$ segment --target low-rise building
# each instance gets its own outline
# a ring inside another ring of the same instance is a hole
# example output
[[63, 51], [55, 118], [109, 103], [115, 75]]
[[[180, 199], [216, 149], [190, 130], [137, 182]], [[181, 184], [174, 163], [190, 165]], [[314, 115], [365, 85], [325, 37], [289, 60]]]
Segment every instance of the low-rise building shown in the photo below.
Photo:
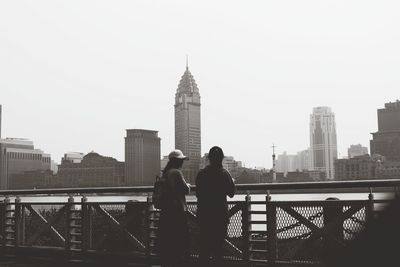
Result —
[[335, 180], [364, 180], [373, 179], [376, 177], [376, 173], [377, 161], [373, 158], [368, 155], [364, 155], [362, 156], [357, 156], [352, 158], [346, 159], [339, 159], [335, 160]]
[[126, 185], [125, 181], [124, 170], [125, 166], [123, 162], [118, 161], [111, 157], [102, 156], [95, 152], [91, 152], [84, 156], [79, 163], [73, 161], [63, 160], [59, 167], [57, 176], [52, 180], [51, 185], [53, 187], [97, 187], [118, 186], [122, 186]]

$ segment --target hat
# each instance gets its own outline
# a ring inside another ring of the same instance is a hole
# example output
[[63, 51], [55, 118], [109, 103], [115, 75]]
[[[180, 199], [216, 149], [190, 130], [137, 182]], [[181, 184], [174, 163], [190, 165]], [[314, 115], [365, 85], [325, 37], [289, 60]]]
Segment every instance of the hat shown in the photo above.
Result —
[[182, 151], [177, 149], [169, 153], [168, 158], [170, 159], [174, 158], [181, 159], [185, 160], [189, 158], [188, 157], [184, 155]]

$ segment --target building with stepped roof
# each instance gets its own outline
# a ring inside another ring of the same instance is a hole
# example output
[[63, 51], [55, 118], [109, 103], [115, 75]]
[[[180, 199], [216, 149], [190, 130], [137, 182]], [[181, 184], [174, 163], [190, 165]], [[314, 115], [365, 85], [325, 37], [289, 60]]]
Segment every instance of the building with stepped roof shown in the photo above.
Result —
[[199, 170], [201, 158], [201, 107], [199, 90], [193, 76], [189, 70], [188, 63], [186, 69], [180, 81], [176, 92], [175, 101], [175, 148], [181, 150], [185, 155], [189, 157], [189, 160], [184, 163], [183, 167], [183, 171], [186, 179], [191, 182], [194, 182], [196, 176]]

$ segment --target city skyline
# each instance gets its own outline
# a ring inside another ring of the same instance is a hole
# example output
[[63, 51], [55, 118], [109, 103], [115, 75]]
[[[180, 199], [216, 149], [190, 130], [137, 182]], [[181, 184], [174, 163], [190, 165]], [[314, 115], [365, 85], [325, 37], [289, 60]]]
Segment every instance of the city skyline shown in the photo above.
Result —
[[[1, 103], [3, 107], [2, 137], [28, 137], [59, 162], [64, 153], [70, 151], [88, 152], [92, 150], [123, 160], [124, 156], [124, 130], [132, 128], [157, 129], [162, 140], [162, 156], [174, 148], [174, 112], [171, 106], [179, 77], [185, 65], [185, 54], [189, 54], [191, 70], [201, 86], [202, 102], [202, 155], [213, 145], [220, 145], [226, 152], [250, 167], [260, 166], [271, 167], [272, 143], [277, 145], [277, 154], [287, 151], [290, 155], [307, 147], [309, 142], [308, 115], [313, 106], [329, 106], [336, 112], [339, 158], [347, 154], [347, 148], [354, 143], [369, 147], [370, 133], [377, 131], [376, 110], [384, 104], [399, 99], [400, 43], [397, 26], [400, 22], [397, 12], [400, 4], [395, 2], [369, 3], [362, 1], [309, 2], [269, 3], [258, 2], [251, 5], [226, 2], [213, 3], [207, 2], [189, 4], [171, 1], [167, 4], [158, 2], [109, 4], [100, 0], [96, 4], [58, 3], [47, 1], [19, 5], [11, 1], [5, 1], [0, 4], [0, 74]], [[229, 12], [225, 12], [228, 4], [232, 7]]]

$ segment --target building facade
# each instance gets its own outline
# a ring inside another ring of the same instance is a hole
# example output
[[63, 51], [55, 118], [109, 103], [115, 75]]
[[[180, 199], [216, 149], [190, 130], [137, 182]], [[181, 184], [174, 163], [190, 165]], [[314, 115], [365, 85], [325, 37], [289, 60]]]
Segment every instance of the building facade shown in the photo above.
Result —
[[356, 145], [351, 145], [348, 149], [348, 157], [349, 159], [360, 156], [367, 155], [368, 155], [368, 148], [366, 147], [364, 147], [360, 144]]
[[310, 116], [310, 168], [313, 170], [318, 170], [326, 172], [326, 176], [327, 180], [333, 180], [335, 176], [334, 173], [334, 162], [337, 157], [337, 140], [336, 131], [335, 116], [330, 107], [317, 107], [313, 109], [313, 112]]
[[378, 110], [378, 132], [372, 133], [373, 138], [370, 142], [371, 155], [378, 154], [384, 156], [389, 161], [400, 162], [400, 102], [398, 99], [396, 102], [390, 103], [386, 103], [384, 108]]
[[282, 154], [278, 155], [276, 162], [276, 171], [279, 172], [284, 173], [285, 177], [288, 172], [293, 172], [297, 170], [297, 155], [290, 155], [285, 152]]
[[128, 186], [153, 185], [156, 177], [160, 175], [161, 167], [161, 161], [160, 139], [158, 136], [158, 131], [138, 129], [128, 129], [125, 139], [125, 171], [126, 183]]
[[60, 187], [96, 187], [119, 186], [125, 186], [125, 164], [111, 157], [106, 157], [94, 152], [86, 154], [78, 163], [73, 159], [68, 160], [64, 158], [59, 166], [57, 175], [50, 182], [48, 186], [57, 188]]
[[310, 151], [311, 150], [308, 149], [301, 151], [296, 154], [290, 155], [285, 152], [282, 154], [278, 155], [276, 162], [276, 168], [277, 172], [282, 172], [286, 176], [288, 172], [297, 172], [308, 171], [310, 168]]
[[49, 170], [51, 169], [51, 158], [49, 154], [45, 154], [42, 150], [34, 148], [34, 145], [32, 141], [25, 139], [9, 138], [4, 139], [0, 139], [0, 188], [4, 190], [9, 189], [11, 184], [11, 180], [13, 175], [22, 173], [30, 171]]
[[347, 159], [339, 159], [335, 160], [335, 180], [365, 180], [374, 179], [376, 176], [377, 161], [368, 155], [360, 155], [362, 156], [357, 156]]
[[175, 97], [175, 148], [181, 150], [189, 159], [183, 166], [183, 171], [186, 179], [192, 183], [193, 183], [200, 167], [201, 155], [201, 107], [199, 90], [193, 76], [189, 70], [188, 65], [178, 85]]
[[69, 162], [76, 163], [80, 163], [85, 155], [84, 153], [78, 152], [67, 152], [69, 153], [65, 153], [61, 161], [62, 164], [64, 161]]

